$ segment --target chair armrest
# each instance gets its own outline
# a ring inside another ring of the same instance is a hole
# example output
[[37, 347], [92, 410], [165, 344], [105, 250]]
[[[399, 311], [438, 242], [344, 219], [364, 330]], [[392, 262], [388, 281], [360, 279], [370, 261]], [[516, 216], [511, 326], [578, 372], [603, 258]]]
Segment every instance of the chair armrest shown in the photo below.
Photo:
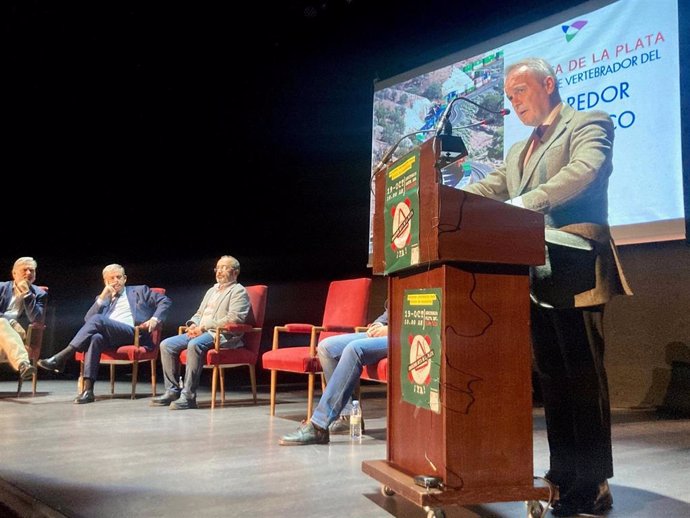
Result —
[[216, 328], [214, 336], [214, 348], [217, 352], [220, 348], [221, 340], [221, 336], [222, 332], [241, 332], [246, 333], [257, 332], [261, 332], [263, 328], [257, 328], [247, 324], [231, 323], [221, 328]]
[[354, 328], [354, 332], [358, 333], [365, 332], [367, 331], [368, 327], [366, 326], [358, 326]]
[[355, 332], [356, 328], [357, 327], [349, 326], [344, 326], [333, 325], [329, 326], [326, 326], [322, 328], [323, 331], [334, 332], [346, 333], [350, 333]]
[[187, 331], [188, 327], [189, 326], [183, 325], [182, 325], [178, 327], [178, 335], [181, 334], [182, 334]]
[[222, 329], [223, 332], [251, 332], [262, 328], [255, 328], [251, 325], [247, 324], [235, 323], [226, 324]]
[[272, 350], [275, 350], [279, 348], [279, 336], [280, 332], [309, 334], [311, 335], [310, 342], [310, 349], [315, 350], [316, 336], [325, 329], [321, 326], [316, 326], [311, 324], [293, 323], [281, 326], [275, 326], [272, 345]]
[[281, 326], [281, 330], [290, 333], [311, 333], [316, 327], [316, 332], [322, 332], [325, 328], [320, 326], [316, 326], [312, 324], [300, 323], [289, 323]]
[[26, 332], [24, 336], [24, 343], [27, 348], [31, 345], [31, 341], [34, 328], [35, 329], [41, 329], [45, 328], [45, 324], [35, 323], [30, 323], [27, 327]]
[[134, 329], [134, 344], [132, 344], [136, 347], [139, 347], [140, 334], [140, 330], [139, 326], [135, 326]]

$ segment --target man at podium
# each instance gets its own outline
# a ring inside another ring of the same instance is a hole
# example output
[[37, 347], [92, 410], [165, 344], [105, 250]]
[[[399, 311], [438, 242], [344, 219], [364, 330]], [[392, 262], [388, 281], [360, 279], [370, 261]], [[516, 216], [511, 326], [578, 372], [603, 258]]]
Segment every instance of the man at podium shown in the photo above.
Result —
[[555, 516], [568, 516], [580, 513], [602, 513], [613, 505], [607, 481], [613, 474], [609, 395], [604, 360], [603, 316], [605, 303], [616, 294], [631, 294], [619, 265], [608, 225], [607, 182], [612, 171], [613, 123], [607, 114], [599, 111], [579, 112], [561, 102], [555, 70], [541, 58], [528, 58], [506, 67], [505, 93], [520, 121], [535, 128], [530, 138], [512, 145], [506, 156], [505, 163], [479, 182], [463, 187], [466, 191], [544, 214], [546, 229], [546, 263], [530, 270], [532, 348], [543, 398], [550, 451], [550, 468], [545, 477], [559, 488], [560, 497], [552, 509]]

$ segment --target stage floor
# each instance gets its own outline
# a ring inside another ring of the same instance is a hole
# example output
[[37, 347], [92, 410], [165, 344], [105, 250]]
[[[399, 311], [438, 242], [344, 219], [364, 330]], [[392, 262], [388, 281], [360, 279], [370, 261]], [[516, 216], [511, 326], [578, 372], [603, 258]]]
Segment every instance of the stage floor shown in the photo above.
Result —
[[[129, 400], [129, 383], [117, 383], [115, 398], [110, 398], [108, 382], [96, 384], [97, 402], [85, 405], [71, 404], [76, 391], [75, 381], [39, 380], [37, 395], [15, 398], [16, 382], [0, 382], [0, 501], [19, 516], [106, 518], [137, 517], [300, 517], [425, 518], [427, 512], [398, 496], [383, 497], [379, 483], [361, 472], [362, 460], [386, 459], [385, 387], [373, 384], [362, 388], [366, 434], [361, 443], [352, 443], [347, 436], [332, 436], [329, 446], [279, 447], [279, 436], [294, 431], [306, 413], [306, 391], [280, 391], [275, 418], [269, 416], [267, 387], [260, 392], [258, 405], [253, 405], [249, 392], [230, 392], [225, 406], [211, 411], [209, 390], [202, 391], [198, 398], [203, 407], [197, 410], [177, 411], [149, 406], [149, 395]], [[613, 418], [615, 476], [610, 482], [615, 504], [609, 518], [690, 517], [690, 420], [659, 420], [652, 411], [616, 409]], [[469, 507], [449, 506], [444, 509], [447, 517], [522, 517], [527, 515], [522, 501]], [[534, 472], [541, 476], [549, 466], [543, 412], [534, 408]], [[143, 394], [148, 387], [144, 382], [138, 387]]]

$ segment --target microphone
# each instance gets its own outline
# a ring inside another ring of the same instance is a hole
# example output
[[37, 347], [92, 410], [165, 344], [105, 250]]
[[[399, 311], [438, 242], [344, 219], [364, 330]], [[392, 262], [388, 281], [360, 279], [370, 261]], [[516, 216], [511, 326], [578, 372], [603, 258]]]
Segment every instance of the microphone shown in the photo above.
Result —
[[454, 103], [460, 99], [464, 99], [464, 97], [456, 97], [450, 101], [449, 101], [443, 113], [439, 119], [438, 123], [435, 129], [436, 135], [447, 135], [452, 134], [452, 126], [450, 122], [450, 117], [451, 109]]
[[417, 135], [433, 132], [438, 136], [445, 135], [452, 135], [453, 129], [464, 129], [486, 124], [493, 121], [486, 119], [481, 120], [468, 125], [457, 128], [453, 128], [450, 118], [451, 108], [456, 101], [461, 100], [468, 102], [492, 114], [496, 115], [505, 116], [511, 113], [509, 109], [494, 110], [481, 105], [464, 96], [460, 96], [454, 98], [448, 103], [435, 128], [423, 130], [419, 130], [402, 136], [389, 148], [379, 162], [377, 163], [372, 172], [371, 179], [373, 180], [386, 165], [389, 161], [404, 139]]
[[446, 108], [441, 116], [435, 129], [437, 135], [448, 135], [452, 134], [453, 127], [450, 121], [451, 108], [456, 101], [462, 100], [471, 104], [491, 114], [503, 117], [511, 113], [509, 109], [493, 110], [477, 103], [464, 96], [458, 96], [453, 99], [447, 104]]

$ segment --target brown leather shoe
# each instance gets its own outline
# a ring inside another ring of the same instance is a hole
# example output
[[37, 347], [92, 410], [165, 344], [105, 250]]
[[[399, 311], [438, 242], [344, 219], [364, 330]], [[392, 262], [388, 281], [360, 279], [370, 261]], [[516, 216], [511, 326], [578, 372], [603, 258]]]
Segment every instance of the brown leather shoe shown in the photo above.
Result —
[[36, 368], [31, 363], [24, 361], [19, 366], [19, 373], [22, 379], [25, 380], [33, 377], [33, 375], [37, 372]]

